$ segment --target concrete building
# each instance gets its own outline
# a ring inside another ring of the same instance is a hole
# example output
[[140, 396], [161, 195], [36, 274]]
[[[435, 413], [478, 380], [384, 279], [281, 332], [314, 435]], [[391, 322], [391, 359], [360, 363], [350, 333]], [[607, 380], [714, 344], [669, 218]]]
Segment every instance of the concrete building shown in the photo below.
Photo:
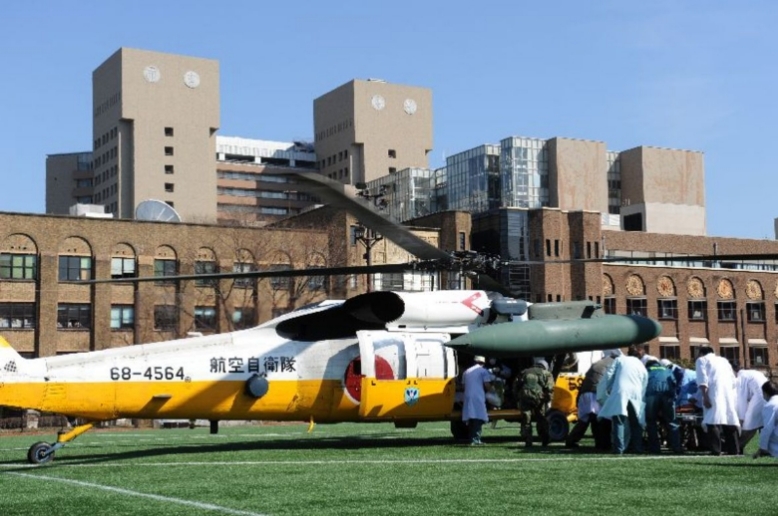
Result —
[[294, 181], [288, 177], [273, 172], [297, 169], [307, 171], [316, 170], [316, 160], [312, 145], [302, 142], [276, 142], [233, 137], [217, 136], [217, 155], [216, 166], [217, 188], [217, 214], [219, 223], [261, 225], [289, 216], [295, 215], [312, 206], [313, 201], [307, 193], [297, 188]]
[[364, 183], [406, 168], [428, 168], [428, 154], [431, 150], [433, 141], [432, 92], [426, 88], [393, 84], [377, 79], [351, 81], [321, 96], [314, 100], [314, 135], [315, 147], [320, 172], [333, 179], [350, 184]]
[[[483, 145], [449, 156], [444, 169], [427, 172], [431, 184], [425, 186], [429, 196], [425, 204], [436, 210], [452, 209], [469, 211], [475, 215], [499, 208], [531, 208], [552, 207], [567, 210], [585, 210], [601, 212], [603, 226], [613, 229], [673, 234], [706, 235], [703, 155], [699, 152], [641, 146], [622, 152], [608, 151], [604, 142], [556, 137], [548, 140], [522, 137], [510, 137], [502, 140], [499, 145]], [[395, 198], [388, 208], [422, 202], [418, 191], [400, 190], [394, 185]], [[401, 175], [397, 179], [381, 178], [367, 183], [369, 188], [399, 182]], [[391, 213], [403, 220], [406, 212]]]
[[91, 203], [105, 205], [106, 211], [119, 218], [132, 218], [137, 204], [145, 199], [160, 199], [171, 205], [188, 221], [211, 222], [216, 221], [216, 132], [219, 126], [219, 66], [217, 61], [135, 49], [121, 48], [93, 72], [93, 142], [91, 175], [84, 164], [69, 155], [53, 155], [47, 161], [47, 213], [67, 213], [68, 206], [92, 196]]

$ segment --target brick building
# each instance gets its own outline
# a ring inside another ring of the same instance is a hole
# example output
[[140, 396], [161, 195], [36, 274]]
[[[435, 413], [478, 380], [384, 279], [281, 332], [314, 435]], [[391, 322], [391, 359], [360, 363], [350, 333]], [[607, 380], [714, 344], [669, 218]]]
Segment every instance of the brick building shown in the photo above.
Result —
[[[327, 232], [315, 229], [254, 228], [56, 216], [0, 213], [3, 231], [0, 235], [0, 335], [26, 356], [47, 356], [184, 337], [190, 331], [207, 333], [228, 331], [250, 326], [301, 305], [326, 297], [326, 283], [324, 278], [314, 276], [292, 280], [280, 278], [225, 280], [164, 281], [164, 275], [313, 267], [329, 265]], [[124, 284], [84, 284], [84, 280], [129, 277], [159, 277], [157, 281]]]
[[652, 262], [575, 263], [514, 264], [511, 269], [525, 269], [533, 302], [562, 301], [588, 299], [602, 303], [606, 311], [613, 313], [639, 313], [659, 320], [663, 327], [662, 336], [648, 344], [649, 352], [657, 357], [693, 359], [697, 346], [710, 344], [720, 354], [744, 366], [771, 369], [778, 356], [778, 262], [770, 259], [750, 261], [716, 260], [701, 262], [690, 260], [669, 262], [663, 258], [689, 255], [778, 254], [778, 241], [621, 231], [602, 228], [600, 212], [568, 211], [550, 208], [532, 210], [510, 209], [495, 210], [473, 220], [473, 247], [507, 256], [500, 248], [500, 234], [507, 234], [511, 212], [522, 213], [528, 218], [529, 232], [523, 238], [530, 260], [547, 261], [608, 257], [656, 258]]

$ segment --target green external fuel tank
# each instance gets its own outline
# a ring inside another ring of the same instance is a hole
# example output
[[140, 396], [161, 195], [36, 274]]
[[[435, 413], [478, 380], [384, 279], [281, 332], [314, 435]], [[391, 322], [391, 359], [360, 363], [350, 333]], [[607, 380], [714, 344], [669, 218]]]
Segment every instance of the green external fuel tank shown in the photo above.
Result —
[[509, 322], [482, 327], [451, 340], [447, 345], [459, 351], [493, 357], [511, 357], [543, 355], [617, 348], [646, 342], [659, 336], [662, 328], [658, 322], [650, 318], [634, 315], [598, 315], [590, 318], [550, 319], [531, 320], [523, 322]]

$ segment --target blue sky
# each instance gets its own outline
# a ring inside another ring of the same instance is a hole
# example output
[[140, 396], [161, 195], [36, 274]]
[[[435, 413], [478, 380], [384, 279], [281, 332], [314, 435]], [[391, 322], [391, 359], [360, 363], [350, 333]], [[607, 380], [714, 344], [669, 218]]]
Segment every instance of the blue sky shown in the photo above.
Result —
[[442, 165], [446, 155], [514, 135], [548, 138], [558, 136], [605, 141], [611, 151], [643, 145], [697, 150], [705, 153], [707, 218], [709, 235], [773, 239], [778, 185], [773, 146], [777, 129], [778, 3], [767, 1], [644, 1], [616, 0], [433, 2], [397, 0], [390, 2], [351, 1], [145, 1], [32, 1], [4, 3], [0, 10], [0, 182], [0, 211], [44, 213], [45, 200], [45, 155], [91, 149], [91, 72], [121, 46], [218, 59], [221, 71], [221, 135], [278, 140], [312, 139], [312, 99], [354, 78], [379, 77], [391, 82], [424, 86], [434, 90], [434, 146], [430, 166]]

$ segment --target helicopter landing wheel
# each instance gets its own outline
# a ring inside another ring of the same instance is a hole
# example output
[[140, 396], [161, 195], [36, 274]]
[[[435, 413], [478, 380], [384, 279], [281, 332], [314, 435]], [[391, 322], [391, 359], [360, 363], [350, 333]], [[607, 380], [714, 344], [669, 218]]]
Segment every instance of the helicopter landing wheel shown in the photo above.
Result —
[[28, 461], [32, 464], [36, 464], [38, 465], [50, 462], [54, 457], [54, 450], [52, 450], [53, 446], [46, 442], [37, 442], [30, 447], [27, 455]]

